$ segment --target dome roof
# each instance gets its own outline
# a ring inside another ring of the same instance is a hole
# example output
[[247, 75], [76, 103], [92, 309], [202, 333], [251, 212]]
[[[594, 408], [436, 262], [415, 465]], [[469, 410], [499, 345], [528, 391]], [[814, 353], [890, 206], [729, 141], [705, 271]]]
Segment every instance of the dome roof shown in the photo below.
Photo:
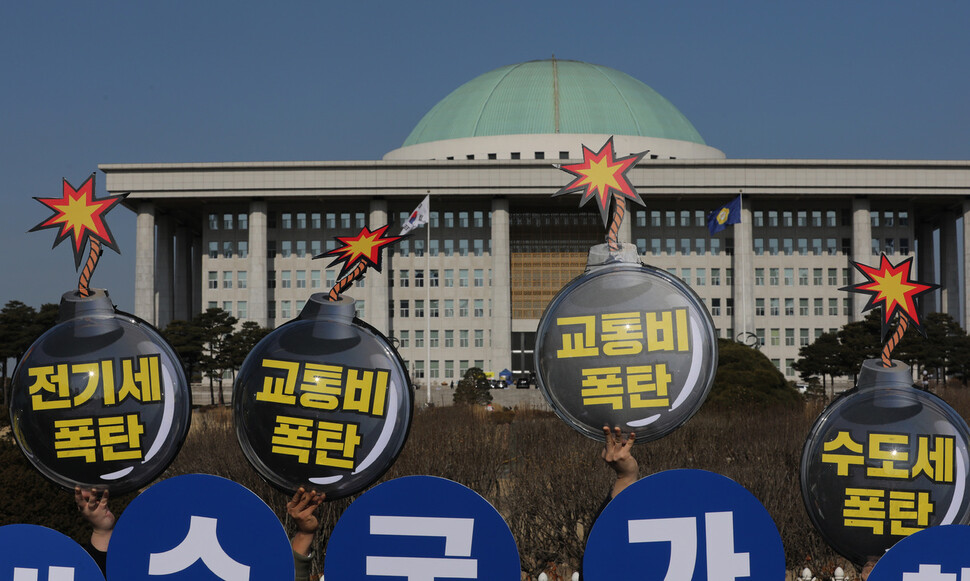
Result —
[[582, 62], [551, 59], [509, 65], [483, 74], [460, 86], [431, 109], [420, 121], [405, 141], [402, 147], [444, 140], [490, 136], [540, 134], [594, 134], [638, 136], [684, 141], [704, 145], [704, 141], [690, 122], [668, 101], [648, 86], [626, 74], [611, 68]]

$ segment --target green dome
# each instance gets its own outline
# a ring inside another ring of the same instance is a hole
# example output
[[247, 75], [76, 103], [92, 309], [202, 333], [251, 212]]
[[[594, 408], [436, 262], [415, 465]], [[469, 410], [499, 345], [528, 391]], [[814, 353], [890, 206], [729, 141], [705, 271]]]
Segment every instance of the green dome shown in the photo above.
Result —
[[587, 63], [552, 59], [509, 65], [483, 74], [462, 85], [438, 103], [420, 121], [405, 141], [404, 146], [450, 139], [487, 136], [531, 134], [598, 134], [652, 137], [706, 144], [693, 125], [668, 101], [648, 86], [626, 74], [611, 68]]

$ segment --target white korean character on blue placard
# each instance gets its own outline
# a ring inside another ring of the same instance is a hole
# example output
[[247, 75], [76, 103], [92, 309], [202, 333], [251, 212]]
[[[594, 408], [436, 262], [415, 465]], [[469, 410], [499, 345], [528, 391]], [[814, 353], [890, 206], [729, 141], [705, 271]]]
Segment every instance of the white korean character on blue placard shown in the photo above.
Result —
[[42, 526], [21, 524], [13, 524], [0, 527], [0, 579], [12, 579], [12, 581], [104, 581], [104, 577], [98, 566], [88, 553], [72, 539], [56, 531]]
[[518, 551], [508, 526], [491, 505], [475, 492], [450, 480], [426, 476], [410, 476], [389, 481], [374, 488], [355, 500], [340, 518], [328, 542], [324, 578], [423, 581], [463, 579], [484, 580], [518, 579], [520, 574]]
[[254, 581], [266, 579], [293, 579], [294, 565], [292, 550], [284, 529], [273, 511], [256, 495], [241, 485], [220, 477], [196, 474], [175, 477], [155, 484], [132, 501], [121, 515], [113, 532], [107, 555], [108, 581], [137, 581], [192, 580]]
[[967, 549], [970, 545], [970, 525], [942, 525], [921, 530], [900, 540], [878, 560], [869, 577], [869, 581], [970, 581], [970, 553]]
[[[650, 581], [719, 581], [783, 579], [785, 572], [784, 553], [780, 536], [768, 512], [752, 494], [731, 479], [701, 470], [674, 470], [653, 475], [634, 483], [608, 505], [594, 524], [589, 537], [584, 557], [584, 579], [590, 581], [635, 578]], [[625, 540], [627, 544], [618, 548], [617, 538]]]

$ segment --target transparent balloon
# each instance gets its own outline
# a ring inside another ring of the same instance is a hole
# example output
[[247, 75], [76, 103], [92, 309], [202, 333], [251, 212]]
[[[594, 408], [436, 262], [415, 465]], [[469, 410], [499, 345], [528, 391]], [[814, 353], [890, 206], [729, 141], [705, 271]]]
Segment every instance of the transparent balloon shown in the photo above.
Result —
[[684, 282], [662, 270], [636, 263], [615, 262], [591, 268], [565, 286], [548, 305], [538, 327], [535, 356], [539, 387], [559, 417], [576, 430], [593, 439], [604, 440], [603, 425], [616, 426], [636, 433], [637, 441], [649, 441], [663, 437], [687, 421], [701, 406], [710, 390], [717, 367], [717, 342], [712, 320], [700, 299]]
[[91, 297], [81, 297], [73, 291], [62, 295], [59, 323], [38, 338], [21, 359], [13, 377], [10, 410], [13, 433], [23, 453], [42, 475], [64, 488], [93, 487], [121, 494], [144, 486], [165, 470], [176, 456], [188, 432], [191, 416], [190, 390], [179, 359], [171, 347], [151, 325], [131, 315], [116, 310], [104, 290], [95, 290]]
[[329, 500], [354, 494], [372, 484], [393, 464], [407, 439], [413, 408], [413, 393], [403, 361], [382, 334], [354, 316], [354, 300], [346, 297], [332, 302], [323, 293], [313, 295], [297, 318], [275, 329], [252, 350], [238, 373], [233, 394], [233, 409], [237, 438], [247, 459], [263, 478], [282, 491], [292, 492], [301, 487], [326, 493]]
[[931, 393], [913, 387], [910, 367], [896, 360], [893, 368], [883, 368], [880, 359], [864, 362], [857, 387], [842, 394], [827, 407], [813, 425], [804, 447], [801, 462], [801, 489], [806, 508], [814, 525], [829, 545], [844, 556], [859, 564], [880, 556], [901, 538], [930, 526], [970, 523], [970, 498], [967, 488], [970, 465], [968, 454], [970, 432], [964, 419], [944, 401]]

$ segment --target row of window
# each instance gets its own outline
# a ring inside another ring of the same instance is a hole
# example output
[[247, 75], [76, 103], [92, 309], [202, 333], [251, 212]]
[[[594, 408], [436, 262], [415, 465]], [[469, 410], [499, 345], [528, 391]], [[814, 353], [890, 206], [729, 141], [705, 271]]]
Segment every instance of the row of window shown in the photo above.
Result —
[[[470, 287], [469, 275], [472, 275], [471, 282], [473, 287], [484, 287], [486, 280], [486, 269], [457, 269], [458, 277], [458, 287]], [[439, 277], [442, 271], [435, 269], [429, 269], [427, 281], [429, 287], [437, 287], [442, 286], [448, 288], [455, 287], [455, 269], [443, 269], [443, 278]], [[408, 269], [397, 270], [397, 283], [399, 287], [404, 288], [410, 287], [412, 280], [411, 275], [412, 271]], [[425, 269], [415, 269], [413, 279], [414, 287], [421, 288], [425, 286]], [[492, 286], [491, 269], [487, 269], [488, 287]], [[395, 277], [394, 270], [388, 279], [393, 287]]]
[[[466, 329], [459, 330], [429, 330], [427, 346], [431, 348], [452, 348], [456, 347], [463, 348], [473, 347], [478, 348], [485, 348], [485, 331], [481, 329], [470, 330]], [[425, 330], [400, 330], [396, 336], [399, 348], [425, 348]]]
[[[680, 254], [685, 256], [690, 254], [701, 255], [710, 254], [716, 256], [722, 253], [722, 239], [709, 237], [685, 238], [658, 238], [649, 239], [641, 238], [635, 239], [639, 254], [656, 256], [665, 255], [671, 256]], [[733, 255], [733, 238], [728, 238], [723, 241], [725, 255]]]
[[[268, 212], [267, 217], [267, 228], [296, 229], [306, 229], [321, 230], [324, 226], [328, 229], [362, 229], [366, 224], [366, 214], [362, 212], [325, 213], [315, 212]], [[491, 212], [479, 211], [439, 212], [429, 212], [429, 220], [431, 227], [460, 228], [481, 227], [491, 226]], [[227, 230], [248, 230], [249, 216], [245, 213], [209, 213], [208, 218], [208, 227], [210, 231]], [[405, 223], [411, 215], [407, 212], [400, 212], [400, 224]]]
[[[832, 210], [765, 211], [757, 210], [752, 212], [753, 227], [825, 227], [852, 226], [851, 210], [844, 209], [840, 211]], [[654, 210], [650, 211], [640, 210], [634, 213], [634, 223], [636, 227], [689, 227], [706, 228], [708, 216], [707, 210]], [[907, 211], [870, 211], [870, 226], [875, 227], [904, 227], [909, 225], [909, 216]]]
[[[427, 316], [435, 319], [441, 316], [448, 318], [455, 318], [456, 308], [459, 317], [469, 317], [470, 312], [474, 318], [481, 318], [486, 316], [486, 304], [485, 299], [431, 299], [427, 301], [423, 299], [414, 300], [404, 299], [398, 301], [398, 309], [399, 317], [404, 318], [410, 317], [413, 311], [414, 318], [423, 318]], [[488, 316], [491, 317], [492, 300], [488, 299]], [[394, 310], [394, 301], [390, 300], [389, 305], [390, 311]], [[428, 308], [426, 312], [425, 306], [427, 302]]]
[[[840, 316], [839, 298], [817, 298], [811, 299], [811, 306], [809, 298], [798, 298], [798, 316]], [[784, 313], [781, 309], [782, 305], [780, 298], [767, 298], [767, 316], [794, 316], [796, 312], [796, 298], [784, 298]], [[755, 316], [766, 316], [766, 298], [755, 298]], [[849, 316], [852, 312], [851, 298], [843, 297], [841, 312], [842, 316]]]
[[[708, 268], [702, 268], [667, 268], [666, 270], [675, 276], [679, 276], [686, 284], [694, 286], [705, 286], [708, 282]], [[722, 279], [722, 268], [711, 268], [709, 281], [711, 286], [720, 286]], [[724, 276], [724, 283], [727, 287], [733, 285], [733, 268], [723, 268]]]
[[[463, 377], [469, 368], [470, 361], [475, 368], [484, 369], [484, 360], [458, 360], [457, 375], [455, 374], [456, 370], [456, 360], [430, 360], [428, 374], [432, 380], [441, 378], [440, 372], [443, 363], [444, 379], [453, 379]], [[411, 375], [413, 379], [425, 379], [425, 360], [417, 360], [412, 362], [404, 361], [411, 371]]]
[[[811, 269], [811, 279], [809, 276], [810, 268], [797, 268], [797, 286], [808, 286], [810, 280], [812, 286], [821, 286], [825, 284], [832, 286], [840, 285], [845, 286], [850, 284], [848, 268], [815, 268]], [[783, 274], [784, 286], [795, 286], [796, 268], [775, 268], [755, 268], [755, 286], [765, 286], [765, 275], [767, 271], [769, 286], [779, 286], [780, 280], [779, 275]]]
[[[798, 346], [808, 346], [811, 341], [818, 339], [826, 330], [822, 328], [814, 328], [814, 330], [807, 328], [800, 328], [798, 331]], [[768, 341], [771, 346], [781, 346], [781, 328], [770, 328], [768, 331]], [[795, 346], [796, 342], [796, 328], [784, 328], [784, 346]], [[766, 328], [756, 328], [755, 333], [761, 346], [766, 345]], [[826, 332], [833, 333], [837, 332], [836, 328], [829, 328]]]
[[[298, 315], [300, 311], [304, 308], [306, 301], [302, 300], [293, 301], [289, 300], [278, 300], [279, 308], [277, 312], [277, 301], [267, 301], [267, 313], [270, 320], [276, 319], [278, 314], [282, 319], [287, 320], [292, 318]], [[238, 301], [208, 301], [207, 308], [219, 308], [233, 315], [240, 320], [244, 320], [249, 317], [248, 310], [248, 301], [242, 300]], [[356, 315], [361, 318], [365, 318], [365, 300], [357, 300], [355, 304], [356, 311]]]

